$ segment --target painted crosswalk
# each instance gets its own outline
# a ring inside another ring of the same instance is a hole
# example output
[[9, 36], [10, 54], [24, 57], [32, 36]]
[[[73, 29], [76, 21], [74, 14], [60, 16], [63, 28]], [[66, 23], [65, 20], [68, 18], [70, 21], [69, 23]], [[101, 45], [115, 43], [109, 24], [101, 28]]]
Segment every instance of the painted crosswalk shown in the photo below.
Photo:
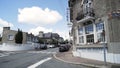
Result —
[[8, 56], [12, 54], [14, 54], [14, 52], [5, 52], [1, 51], [0, 53], [0, 57], [3, 57]]

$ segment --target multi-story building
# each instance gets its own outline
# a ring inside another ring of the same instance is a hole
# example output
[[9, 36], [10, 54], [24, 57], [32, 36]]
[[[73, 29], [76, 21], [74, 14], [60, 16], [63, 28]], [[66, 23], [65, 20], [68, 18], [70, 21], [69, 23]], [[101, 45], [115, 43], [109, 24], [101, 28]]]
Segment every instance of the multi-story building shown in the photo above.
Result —
[[44, 34], [44, 32], [42, 31], [40, 31], [38, 36], [39, 38], [43, 38]]
[[53, 40], [53, 39], [59, 42], [61, 42], [65, 40], [63, 38], [58, 35], [60, 34], [50, 32], [46, 33], [45, 33], [41, 31], [40, 30], [38, 37], [46, 40], [46, 43], [52, 42], [50, 41]]
[[[15, 36], [18, 31], [14, 30], [11, 30], [10, 27], [3, 27], [2, 39], [2, 43], [15, 44]], [[33, 35], [34, 34], [28, 34], [27, 32], [23, 32], [23, 39], [22, 43], [25, 44], [30, 43], [34, 43], [38, 42], [38, 37]]]
[[[68, 3], [69, 3], [70, 17], [70, 22], [72, 22], [73, 23], [72, 28], [72, 32], [73, 40], [74, 50], [78, 52], [78, 51], [81, 52], [81, 50], [87, 50], [89, 52], [90, 50], [95, 51], [101, 51], [102, 53], [103, 47], [103, 43], [106, 43], [105, 49], [106, 47], [107, 54], [112, 54], [113, 55], [109, 56], [107, 55], [107, 61], [110, 62], [115, 63], [119, 63], [120, 59], [117, 57], [120, 57], [120, 1], [118, 0], [69, 0]], [[108, 57], [111, 57], [111, 56], [115, 56], [115, 60], [112, 58], [112, 60]], [[99, 58], [95, 58], [91, 57], [92, 59], [96, 59], [100, 60]], [[92, 53], [91, 55], [93, 55]], [[87, 58], [89, 58], [88, 56]]]

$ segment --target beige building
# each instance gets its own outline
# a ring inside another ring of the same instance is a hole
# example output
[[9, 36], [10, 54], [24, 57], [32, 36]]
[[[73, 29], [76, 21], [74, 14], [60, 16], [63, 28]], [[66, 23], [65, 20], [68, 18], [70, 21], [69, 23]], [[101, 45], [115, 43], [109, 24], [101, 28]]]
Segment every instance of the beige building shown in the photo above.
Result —
[[118, 54], [120, 54], [120, 1], [118, 0], [69, 0], [68, 3], [69, 3], [70, 17], [70, 22], [72, 22], [73, 23], [72, 28], [72, 32], [73, 40], [74, 50], [83, 49], [94, 49], [92, 50], [99, 49], [97, 50], [103, 49], [103, 43], [104, 43], [108, 44], [106, 46], [107, 53]]
[[[3, 27], [2, 39], [2, 43], [6, 43], [13, 44], [15, 43], [15, 36], [17, 32], [17, 31], [9, 29], [11, 28], [9, 27]], [[23, 32], [23, 44], [35, 42], [38, 42], [38, 37], [35, 36], [31, 34], [26, 33], [28, 32]]]

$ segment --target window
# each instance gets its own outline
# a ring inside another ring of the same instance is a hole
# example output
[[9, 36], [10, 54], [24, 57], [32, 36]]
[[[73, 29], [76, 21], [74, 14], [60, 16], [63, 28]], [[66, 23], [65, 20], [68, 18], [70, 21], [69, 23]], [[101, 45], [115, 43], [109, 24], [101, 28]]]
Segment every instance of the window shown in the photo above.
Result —
[[98, 32], [97, 37], [98, 42], [104, 42], [105, 41], [105, 37], [101, 34], [103, 33], [99, 33]]
[[91, 35], [87, 35], [87, 43], [94, 43], [94, 35], [92, 33]]
[[82, 27], [78, 29], [78, 31], [79, 35], [83, 35], [83, 27]]
[[8, 40], [13, 40], [14, 39], [14, 35], [8, 35]]
[[96, 26], [97, 36], [97, 38], [98, 42], [97, 40], [98, 44], [100, 42], [104, 42], [105, 41], [105, 37], [104, 33], [105, 35], [104, 27], [104, 23], [100, 22], [101, 23], [97, 23]]
[[31, 41], [31, 37], [28, 36], [27, 39], [27, 41]]
[[90, 34], [93, 33], [93, 24], [91, 24], [86, 26], [85, 27], [85, 32], [86, 34]]
[[84, 38], [85, 37], [81, 36], [79, 38], [79, 43], [84, 43]]
[[96, 26], [96, 31], [102, 31], [104, 29], [104, 25], [101, 21], [101, 23], [97, 23]]

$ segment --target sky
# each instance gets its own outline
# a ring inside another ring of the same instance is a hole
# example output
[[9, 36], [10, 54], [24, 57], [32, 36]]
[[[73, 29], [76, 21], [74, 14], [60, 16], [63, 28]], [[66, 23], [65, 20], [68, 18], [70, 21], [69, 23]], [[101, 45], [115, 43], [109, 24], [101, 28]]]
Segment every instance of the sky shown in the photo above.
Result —
[[0, 0], [0, 33], [2, 34], [3, 27], [5, 27], [10, 26], [12, 30], [18, 30], [18, 28], [22, 30], [24, 32], [33, 33], [34, 35], [38, 35], [39, 31], [44, 31], [44, 33], [50, 32], [57, 33], [62, 37], [65, 39], [68, 39], [69, 35], [68, 34], [69, 29], [67, 25], [66, 17], [67, 13], [66, 11], [68, 4], [67, 6], [67, 1], [69, 0]]

